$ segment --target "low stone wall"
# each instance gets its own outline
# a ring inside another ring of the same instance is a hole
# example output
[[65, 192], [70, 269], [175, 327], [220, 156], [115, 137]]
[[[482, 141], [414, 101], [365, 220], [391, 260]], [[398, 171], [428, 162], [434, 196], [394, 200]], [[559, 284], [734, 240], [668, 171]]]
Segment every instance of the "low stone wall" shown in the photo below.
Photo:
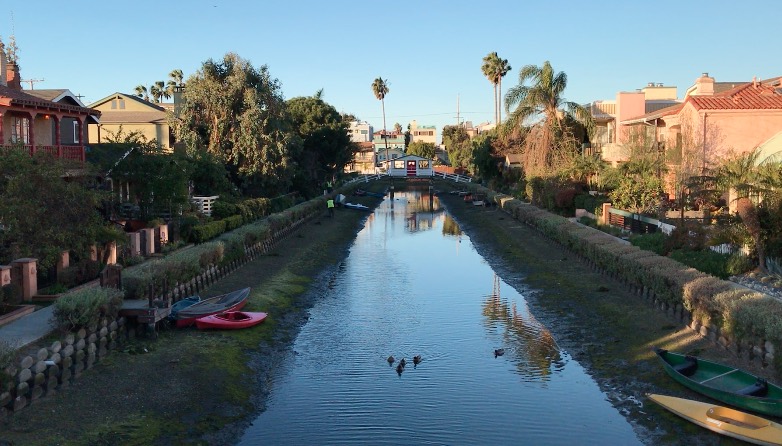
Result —
[[[42, 398], [54, 395], [60, 390], [66, 388], [86, 371], [91, 369], [112, 351], [144, 332], [146, 326], [134, 323], [123, 316], [111, 321], [104, 318], [98, 327], [83, 329], [65, 335], [48, 345], [28, 345], [18, 352], [18, 360], [5, 370], [5, 374], [0, 373], [0, 418], [33, 405]], [[275, 245], [317, 214], [312, 214], [298, 220], [289, 226], [277, 231], [265, 240], [245, 248], [245, 256], [221, 267], [211, 266], [185, 284], [178, 284], [158, 298], [176, 300], [198, 293], [253, 259], [270, 251]]]

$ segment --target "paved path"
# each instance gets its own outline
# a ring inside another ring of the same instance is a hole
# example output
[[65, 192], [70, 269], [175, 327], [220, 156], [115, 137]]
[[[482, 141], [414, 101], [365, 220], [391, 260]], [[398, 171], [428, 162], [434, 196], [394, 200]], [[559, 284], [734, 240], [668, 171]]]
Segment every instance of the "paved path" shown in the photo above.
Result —
[[54, 327], [50, 323], [53, 313], [54, 306], [50, 305], [0, 327], [0, 340], [8, 342], [14, 349], [18, 349], [43, 338], [53, 331]]

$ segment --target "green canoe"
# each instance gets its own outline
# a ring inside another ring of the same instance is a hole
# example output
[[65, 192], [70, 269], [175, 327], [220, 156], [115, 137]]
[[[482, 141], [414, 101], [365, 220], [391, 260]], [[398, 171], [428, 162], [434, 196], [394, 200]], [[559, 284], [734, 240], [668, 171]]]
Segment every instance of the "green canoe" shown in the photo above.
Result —
[[678, 382], [695, 391], [714, 399], [736, 407], [772, 416], [782, 417], [782, 388], [743, 370], [691, 356], [674, 353], [655, 347], [655, 352], [662, 361], [666, 372]]

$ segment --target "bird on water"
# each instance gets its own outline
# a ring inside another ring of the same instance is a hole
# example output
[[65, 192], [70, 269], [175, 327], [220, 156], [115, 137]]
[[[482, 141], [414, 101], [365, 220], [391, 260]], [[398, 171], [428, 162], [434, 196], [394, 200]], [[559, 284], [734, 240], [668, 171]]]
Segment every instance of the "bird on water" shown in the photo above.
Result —
[[496, 357], [504, 355], [505, 351], [504, 348], [498, 348], [500, 349], [495, 349], [494, 353], [495, 357], [496, 359]]

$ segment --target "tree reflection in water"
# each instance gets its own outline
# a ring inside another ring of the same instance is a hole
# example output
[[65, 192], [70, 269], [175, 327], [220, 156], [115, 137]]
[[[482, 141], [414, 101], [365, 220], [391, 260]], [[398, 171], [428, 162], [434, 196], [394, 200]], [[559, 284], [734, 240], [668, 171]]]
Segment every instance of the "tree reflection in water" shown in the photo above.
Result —
[[564, 365], [558, 345], [551, 334], [529, 311], [528, 306], [523, 313], [518, 311], [516, 302], [510, 303], [500, 297], [500, 279], [495, 273], [492, 293], [487, 296], [483, 304], [482, 314], [486, 317], [486, 326], [491, 330], [502, 330], [503, 346], [506, 352], [505, 358], [514, 363], [518, 372], [525, 380], [538, 381], [547, 381], [553, 371], [561, 369]]

